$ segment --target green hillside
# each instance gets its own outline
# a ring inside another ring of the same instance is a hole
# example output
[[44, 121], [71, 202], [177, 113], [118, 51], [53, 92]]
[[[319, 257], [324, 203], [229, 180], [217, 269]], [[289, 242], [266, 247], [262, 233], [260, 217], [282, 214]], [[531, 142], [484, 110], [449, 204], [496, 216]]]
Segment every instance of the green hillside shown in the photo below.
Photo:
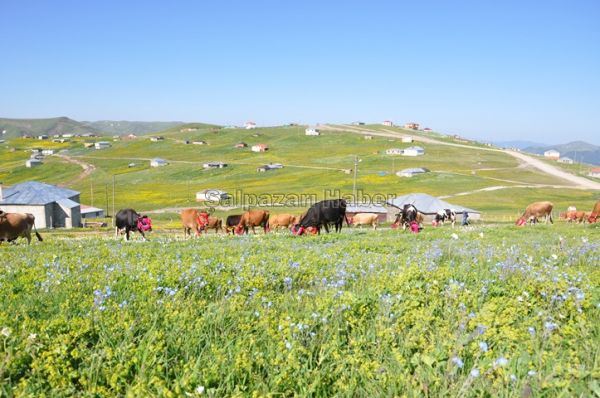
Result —
[[19, 137], [23, 135], [31, 135], [36, 136], [44, 134], [50, 135], [59, 134], [87, 134], [85, 133], [101, 134], [101, 131], [92, 126], [73, 120], [67, 117], [56, 117], [58, 118], [36, 119], [16, 119], [0, 118], [0, 132], [3, 139], [15, 137]]
[[[146, 210], [196, 205], [195, 192], [207, 188], [221, 189], [236, 195], [313, 195], [317, 198], [324, 198], [328, 190], [338, 190], [342, 194], [351, 194], [353, 189], [353, 170], [355, 155], [360, 159], [356, 182], [357, 190], [367, 195], [377, 194], [387, 196], [418, 192], [447, 197], [447, 201], [481, 210], [487, 219], [510, 221], [529, 203], [538, 200], [553, 200], [558, 210], [574, 205], [583, 209], [590, 208], [598, 196], [597, 192], [569, 188], [569, 183], [520, 164], [518, 160], [502, 152], [429, 143], [417, 143], [425, 149], [426, 154], [417, 158], [385, 155], [387, 148], [405, 148], [413, 144], [402, 143], [399, 139], [375, 136], [369, 141], [348, 126], [345, 131], [322, 130], [322, 136], [314, 137], [304, 135], [304, 126], [261, 128], [253, 130], [220, 128], [200, 123], [174, 127], [155, 134], [165, 136], [165, 141], [153, 142], [145, 137], [129, 140], [111, 141], [112, 148], [100, 150], [83, 148], [84, 138], [77, 138], [63, 144], [27, 139], [13, 139], [0, 146], [0, 180], [9, 185], [31, 179], [62, 183], [81, 191], [82, 203], [91, 204], [93, 194], [95, 206], [111, 208], [113, 178], [115, 183], [115, 208], [130, 206]], [[87, 162], [96, 169], [88, 176], [77, 178], [83, 169], [56, 156], [37, 169], [25, 169], [24, 160], [29, 157], [29, 148], [53, 147], [76, 160]], [[431, 173], [409, 178], [402, 178], [394, 175], [399, 169], [425, 166]], [[228, 163], [227, 168], [205, 170], [202, 165], [210, 160]], [[283, 163], [283, 169], [258, 173], [257, 167], [271, 163]], [[150, 168], [150, 158], [164, 158], [170, 163], [166, 167]], [[266, 153], [253, 153], [249, 147], [263, 142], [271, 148]], [[401, 132], [418, 136], [423, 133], [373, 126], [364, 126], [369, 129]], [[451, 142], [450, 138], [434, 134], [426, 134], [439, 140]], [[50, 168], [62, 163], [64, 167], [57, 173]], [[234, 148], [235, 144], [244, 141], [248, 148]], [[186, 142], [205, 141], [207, 145], [186, 144]], [[497, 190], [487, 192], [483, 189], [500, 186]], [[562, 186], [557, 188], [539, 185]]]
[[131, 134], [142, 135], [171, 128], [183, 124], [183, 122], [176, 121], [170, 122], [154, 122], [132, 121], [119, 121], [103, 120], [105, 121], [83, 122], [82, 123], [108, 135], [114, 135]]

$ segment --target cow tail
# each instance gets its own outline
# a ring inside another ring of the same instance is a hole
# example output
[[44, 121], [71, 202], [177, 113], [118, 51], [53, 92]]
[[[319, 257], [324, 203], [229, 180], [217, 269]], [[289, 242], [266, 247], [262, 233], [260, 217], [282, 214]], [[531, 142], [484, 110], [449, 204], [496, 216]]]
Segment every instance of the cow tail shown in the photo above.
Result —
[[39, 242], [43, 241], [42, 237], [37, 230], [36, 225], [35, 227], [35, 223], [34, 222], [33, 226], [35, 233], [36, 236]]

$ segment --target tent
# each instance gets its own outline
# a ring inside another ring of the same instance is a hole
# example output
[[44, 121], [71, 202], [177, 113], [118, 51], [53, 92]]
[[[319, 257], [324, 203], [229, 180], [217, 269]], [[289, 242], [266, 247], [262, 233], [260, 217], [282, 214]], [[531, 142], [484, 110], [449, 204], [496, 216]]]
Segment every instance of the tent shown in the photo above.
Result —
[[477, 219], [480, 217], [480, 212], [472, 209], [457, 205], [451, 204], [430, 195], [422, 193], [413, 193], [388, 200], [385, 204], [401, 210], [405, 204], [413, 204], [417, 209], [417, 210], [425, 215], [435, 215], [438, 211], [446, 209], [453, 209], [458, 215], [468, 211], [470, 217]]

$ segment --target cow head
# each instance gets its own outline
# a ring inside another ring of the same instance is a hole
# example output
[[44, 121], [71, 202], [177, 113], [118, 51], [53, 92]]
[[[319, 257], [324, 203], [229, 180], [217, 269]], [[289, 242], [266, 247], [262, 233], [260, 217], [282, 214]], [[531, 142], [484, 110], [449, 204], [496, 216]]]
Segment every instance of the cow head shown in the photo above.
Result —
[[346, 216], [346, 221], [348, 225], [352, 225], [353, 223], [353, 217], [351, 216]]
[[526, 218], [524, 217], [520, 217], [515, 223], [515, 225], [520, 226], [524, 226], [527, 222]]
[[597, 222], [599, 214], [595, 213], [593, 213], [589, 216], [588, 221], [591, 224]]
[[206, 212], [199, 212], [196, 220], [197, 224], [197, 228], [199, 232], [200, 231], [205, 230], [208, 223], [209, 214]]
[[234, 231], [236, 235], [242, 235], [244, 231], [244, 227], [241, 225], [236, 225]]
[[299, 236], [303, 235], [306, 229], [306, 228], [298, 224], [294, 224], [296, 225], [292, 226], [292, 233], [297, 236]]
[[145, 232], [150, 231], [152, 231], [152, 221], [149, 217], [144, 215], [138, 218], [137, 225], [138, 230]]

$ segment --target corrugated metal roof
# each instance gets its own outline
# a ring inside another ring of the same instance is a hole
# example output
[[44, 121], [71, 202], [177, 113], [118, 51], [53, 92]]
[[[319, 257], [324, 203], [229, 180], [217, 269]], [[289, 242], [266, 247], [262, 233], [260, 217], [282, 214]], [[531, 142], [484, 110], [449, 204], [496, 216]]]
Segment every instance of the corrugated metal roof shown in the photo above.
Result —
[[417, 209], [419, 211], [425, 214], [433, 214], [445, 209], [451, 209], [458, 213], [466, 212], [473, 213], [480, 213], [479, 211], [456, 205], [454, 205], [424, 193], [414, 193], [395, 198], [386, 202], [387, 204], [401, 209], [406, 204], [413, 204]]
[[80, 204], [69, 199], [60, 199], [55, 202], [58, 203], [61, 207], [70, 208], [68, 209], [74, 208], [80, 206]]
[[34, 181], [29, 181], [24, 183], [18, 184], [8, 188], [3, 188], [3, 199], [0, 203], [5, 205], [14, 204], [44, 205], [50, 203], [63, 199], [67, 199], [74, 196], [79, 195], [79, 192], [72, 190]]

